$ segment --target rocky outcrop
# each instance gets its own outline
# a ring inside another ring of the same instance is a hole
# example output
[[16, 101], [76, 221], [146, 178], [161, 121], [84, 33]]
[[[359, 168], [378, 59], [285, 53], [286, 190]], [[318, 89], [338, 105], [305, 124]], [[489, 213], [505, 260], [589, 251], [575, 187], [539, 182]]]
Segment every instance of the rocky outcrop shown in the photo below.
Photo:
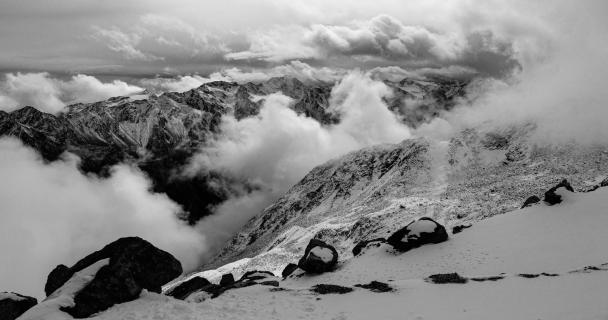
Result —
[[448, 273], [446, 274], [436, 274], [429, 276], [426, 280], [429, 282], [437, 284], [448, 284], [450, 283], [463, 284], [468, 282], [468, 279], [459, 275], [458, 273]]
[[441, 225], [432, 219], [427, 217], [424, 217], [412, 222], [403, 228], [395, 232], [387, 239], [387, 243], [393, 247], [396, 250], [400, 252], [405, 252], [426, 244], [437, 244], [448, 240], [448, 235], [444, 226]]
[[202, 277], [197, 276], [187, 280], [181, 283], [170, 290], [166, 295], [182, 300], [186, 299], [188, 296], [195, 292], [197, 292], [212, 284], [208, 280]]
[[298, 269], [298, 265], [294, 263], [289, 263], [283, 270], [281, 276], [284, 278], [286, 278]]
[[315, 239], [311, 239], [305, 250], [304, 254], [298, 263], [298, 267], [308, 273], [313, 273], [317, 274], [335, 270], [334, 269], [338, 260], [338, 254], [335, 248], [322, 241]]
[[228, 286], [234, 284], [235, 280], [233, 274], [231, 273], [226, 273], [228, 274], [223, 274], [220, 280], [219, 285], [222, 287]]
[[37, 299], [28, 296], [24, 296], [16, 293], [0, 292], [0, 320], [12, 320], [16, 319], [21, 315], [31, 308], [37, 304]]
[[315, 293], [324, 295], [325, 294], [344, 294], [349, 293], [353, 291], [353, 289], [354, 288], [337, 285], [329, 284], [319, 284], [312, 287], [311, 291]]
[[182, 272], [181, 263], [170, 254], [155, 247], [145, 240], [135, 237], [122, 238], [87, 256], [71, 267], [59, 266], [50, 273], [44, 290], [50, 294], [63, 285], [73, 274], [86, 268], [101, 260], [108, 259], [108, 264], [100, 268], [92, 280], [74, 296], [74, 303], [72, 307], [63, 308], [61, 309], [76, 318], [84, 318], [110, 307], [115, 304], [130, 301], [136, 299], [143, 289], [153, 292], [161, 293], [161, 286], [178, 277]]
[[562, 196], [556, 193], [558, 189], [562, 188], [567, 191], [574, 192], [574, 190], [570, 184], [566, 179], [564, 179], [558, 184], [547, 191], [545, 192], [544, 197], [543, 199], [545, 203], [549, 205], [553, 205], [558, 204], [562, 202]]
[[376, 238], [378, 239], [360, 241], [352, 250], [353, 257], [354, 256], [356, 256], [360, 254], [365, 250], [370, 247], [377, 247], [381, 245], [382, 243], [386, 243], [386, 239], [382, 238]]
[[540, 202], [541, 200], [538, 196], [534, 195], [526, 199], [521, 208], [521, 209], [532, 206], [533, 205]]
[[395, 290], [386, 283], [381, 282], [377, 281], [371, 281], [370, 283], [366, 284], [356, 284], [355, 287], [358, 287], [363, 288], [369, 290], [373, 292], [380, 293], [390, 292]]

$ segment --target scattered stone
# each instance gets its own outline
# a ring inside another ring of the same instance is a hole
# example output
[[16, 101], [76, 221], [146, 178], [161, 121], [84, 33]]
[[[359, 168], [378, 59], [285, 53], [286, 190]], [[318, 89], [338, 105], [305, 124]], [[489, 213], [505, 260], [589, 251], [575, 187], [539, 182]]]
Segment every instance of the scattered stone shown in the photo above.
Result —
[[222, 275], [219, 285], [222, 287], [228, 286], [233, 284], [235, 281], [234, 277], [232, 273], [228, 273]]
[[464, 225], [460, 225], [454, 226], [452, 230], [452, 234], [456, 234], [462, 232], [464, 229], [469, 228], [473, 225], [469, 224], [466, 224]]
[[549, 277], [554, 277], [559, 276], [559, 274], [551, 273], [547, 273], [543, 272], [542, 274], [541, 272], [541, 275]]
[[311, 239], [305, 250], [303, 257], [298, 261], [298, 267], [308, 273], [314, 273], [318, 274], [334, 270], [334, 269], [337, 264], [338, 254], [335, 248], [322, 241], [315, 239]]
[[521, 209], [532, 206], [533, 205], [540, 202], [541, 200], [538, 196], [534, 195], [526, 199], [521, 208]]
[[540, 276], [540, 274], [518, 274], [518, 276], [525, 278], [536, 278]]
[[394, 290], [394, 289], [387, 284], [382, 282], [377, 281], [373, 281], [367, 284], [356, 284], [355, 287], [358, 287], [370, 290], [370, 291], [379, 293], [390, 292]]
[[468, 282], [468, 279], [461, 276], [457, 273], [449, 273], [447, 274], [436, 274], [429, 276], [426, 280], [433, 283], [438, 284], [443, 284], [454, 283], [463, 284]]
[[336, 285], [328, 284], [319, 284], [312, 287], [310, 291], [320, 294], [345, 294], [353, 291], [353, 288]]
[[199, 291], [203, 288], [212, 284], [206, 279], [202, 277], [197, 276], [190, 279], [181, 283], [170, 290], [166, 295], [171, 296], [177, 299], [182, 300], [186, 299], [191, 294]]
[[264, 271], [252, 270], [254, 271], [249, 271], [244, 274], [239, 280], [239, 281], [250, 280], [259, 280], [271, 277], [275, 277], [275, 276], [272, 272], [268, 271]]
[[70, 268], [63, 266], [58, 266], [50, 273], [44, 290], [49, 294], [61, 287], [74, 273], [82, 270], [103, 259], [109, 259], [109, 264], [100, 268], [93, 279], [74, 296], [74, 305], [70, 307], [64, 307], [60, 309], [76, 318], [84, 318], [96, 313], [107, 309], [115, 304], [131, 301], [137, 299], [143, 289], [153, 292], [161, 293], [161, 286], [178, 277], [183, 272], [180, 262], [167, 252], [159, 249], [143, 239], [136, 237], [128, 237], [119, 239], [109, 244], [102, 249], [87, 256]]
[[504, 276], [489, 276], [487, 277], [476, 277], [470, 278], [470, 280], [478, 282], [492, 281], [496, 281], [504, 279]]
[[353, 256], [356, 256], [362, 253], [363, 250], [368, 248], [371, 247], [377, 247], [381, 245], [382, 243], [386, 243], [386, 239], [384, 238], [375, 238], [377, 239], [360, 241], [352, 250]]
[[441, 225], [432, 219], [427, 217], [424, 217], [412, 222], [403, 228], [394, 233], [387, 239], [387, 243], [391, 245], [395, 249], [401, 252], [405, 252], [423, 245], [432, 243], [434, 244], [443, 242], [448, 239], [448, 235], [444, 226]]
[[553, 205], [558, 204], [562, 202], [562, 198], [559, 194], [555, 193], [558, 189], [563, 188], [571, 192], [575, 192], [570, 183], [565, 179], [558, 184], [547, 191], [544, 196], [544, 202], [548, 204], [549, 205]]
[[28, 310], [37, 304], [37, 299], [28, 296], [24, 296], [19, 294], [13, 293], [2, 292], [0, 295], [0, 320], [12, 320], [16, 319]]
[[282, 276], [283, 278], [287, 278], [290, 275], [296, 270], [298, 269], [298, 265], [293, 263], [289, 263], [283, 270], [282, 272]]

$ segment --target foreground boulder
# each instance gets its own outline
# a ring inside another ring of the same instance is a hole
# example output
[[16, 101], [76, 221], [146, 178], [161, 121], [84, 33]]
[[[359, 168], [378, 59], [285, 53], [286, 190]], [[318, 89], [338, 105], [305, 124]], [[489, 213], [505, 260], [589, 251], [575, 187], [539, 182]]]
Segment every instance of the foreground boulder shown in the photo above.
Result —
[[312, 239], [307, 246], [303, 256], [298, 263], [298, 267], [308, 273], [314, 273], [318, 274], [334, 270], [338, 260], [338, 254], [335, 248], [322, 241], [316, 239]]
[[14, 293], [0, 292], [0, 320], [12, 320], [16, 319], [21, 315], [31, 308], [37, 304], [37, 300], [35, 298]]
[[544, 202], [548, 204], [549, 205], [553, 205], [558, 204], [562, 202], [562, 197], [558, 194], [556, 192], [558, 189], [563, 188], [568, 191], [573, 192], [574, 192], [574, 190], [570, 184], [566, 179], [564, 179], [558, 184], [547, 191], [544, 195]]
[[382, 238], [375, 238], [377, 239], [360, 241], [352, 250], [353, 256], [356, 256], [360, 254], [366, 249], [372, 247], [378, 247], [382, 244], [386, 242], [386, 239]]
[[183, 300], [187, 298], [191, 293], [197, 292], [206, 287], [212, 284], [206, 279], [202, 277], [197, 276], [190, 279], [179, 284], [166, 293], [166, 295], [171, 296], [177, 299]]
[[77, 272], [82, 270], [101, 260], [108, 259], [108, 264], [100, 268], [93, 279], [83, 288], [74, 295], [74, 306], [60, 309], [76, 318], [84, 318], [108, 308], [116, 304], [134, 300], [138, 297], [143, 289], [153, 292], [161, 293], [161, 286], [181, 275], [182, 269], [180, 262], [170, 254], [155, 247], [147, 241], [137, 237], [122, 238], [87, 256], [69, 268], [63, 265], [58, 266], [49, 274], [45, 289], [47, 296], [59, 288]]
[[445, 227], [428, 217], [424, 217], [412, 222], [403, 228], [394, 233], [387, 239], [387, 243], [392, 246], [396, 250], [402, 252], [408, 251], [426, 244], [434, 244], [446, 241], [448, 237]]
[[223, 274], [219, 283], [220, 286], [223, 287], [227, 286], [232, 285], [235, 281], [234, 277], [232, 273], [226, 273], [228, 274]]

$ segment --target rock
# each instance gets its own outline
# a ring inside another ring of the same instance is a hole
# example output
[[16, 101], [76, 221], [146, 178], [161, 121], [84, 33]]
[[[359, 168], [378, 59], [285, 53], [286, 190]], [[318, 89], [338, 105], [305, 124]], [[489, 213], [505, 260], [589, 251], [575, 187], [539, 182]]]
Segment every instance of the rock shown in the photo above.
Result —
[[171, 296], [177, 299], [183, 300], [193, 293], [200, 291], [205, 287], [212, 284], [206, 279], [202, 277], [197, 276], [190, 279], [181, 283], [170, 290], [166, 295]]
[[501, 276], [494, 276], [480, 277], [476, 277], [470, 278], [470, 280], [478, 282], [495, 281], [501, 280], [505, 278], [503, 275], [499, 275]]
[[336, 285], [328, 284], [318, 284], [311, 288], [311, 291], [320, 294], [343, 294], [348, 293], [353, 291], [353, 288]]
[[560, 195], [555, 193], [558, 189], [563, 188], [571, 192], [575, 192], [569, 182], [565, 179], [558, 184], [544, 193], [544, 202], [548, 204], [549, 205], [553, 205], [561, 203], [562, 199]]
[[131, 301], [137, 298], [143, 289], [153, 292], [161, 293], [161, 286], [178, 277], [182, 272], [181, 263], [170, 254], [155, 247], [147, 241], [137, 237], [129, 237], [119, 239], [109, 244], [102, 249], [87, 256], [70, 268], [61, 265], [55, 268], [49, 275], [44, 290], [49, 294], [65, 283], [74, 273], [82, 270], [103, 259], [109, 259], [109, 263], [99, 269], [94, 278], [74, 296], [74, 306], [61, 308], [62, 311], [66, 312], [76, 318], [83, 318], [104, 310], [116, 304]]
[[540, 202], [541, 200], [538, 196], [534, 195], [532, 196], [531, 196], [525, 200], [521, 208], [521, 209], [532, 206], [532, 205]]
[[334, 270], [338, 259], [338, 254], [335, 248], [322, 241], [315, 239], [311, 239], [305, 250], [303, 257], [298, 261], [298, 267], [308, 273], [322, 273]]
[[380, 246], [381, 244], [386, 242], [386, 238], [375, 238], [377, 239], [360, 241], [352, 250], [353, 256], [356, 256], [362, 253], [363, 250], [373, 246], [376, 247]]
[[222, 287], [229, 286], [227, 285], [232, 285], [235, 281], [234, 277], [232, 273], [228, 273], [222, 275], [219, 285]]
[[298, 265], [293, 263], [290, 263], [283, 269], [282, 274], [281, 274], [283, 278], [285, 278], [292, 274], [294, 271], [298, 269]]
[[405, 252], [421, 246], [425, 244], [434, 244], [443, 242], [448, 239], [448, 235], [444, 227], [432, 219], [427, 217], [424, 217], [412, 222], [403, 228], [395, 232], [387, 239], [387, 243], [391, 245], [396, 251]]
[[354, 286], [358, 287], [370, 290], [370, 291], [379, 293], [390, 292], [394, 289], [387, 284], [382, 282], [377, 281], [373, 281], [367, 284], [358, 284]]
[[601, 187], [608, 187], [608, 178], [606, 178], [598, 185]]
[[279, 281], [275, 280], [268, 280], [270, 281], [265, 281], [258, 283], [261, 285], [277, 287], [279, 286]]
[[523, 274], [518, 274], [518, 276], [525, 278], [536, 278], [540, 276], [540, 274], [527, 274], [521, 273]]
[[460, 276], [458, 273], [450, 273], [446, 274], [436, 274], [429, 276], [426, 280], [436, 284], [440, 284], [455, 283], [462, 284], [468, 282], [468, 279]]
[[456, 234], [462, 232], [464, 229], [469, 228], [473, 225], [469, 224], [465, 224], [467, 225], [458, 225], [453, 227], [452, 230], [452, 234]]
[[259, 280], [264, 279], [270, 277], [275, 277], [275, 275], [271, 272], [267, 271], [263, 271], [253, 270], [254, 271], [249, 271], [244, 274], [239, 280], [239, 281], [250, 280]]
[[0, 320], [12, 320], [16, 319], [28, 310], [37, 304], [37, 300], [35, 298], [14, 293], [0, 292]]

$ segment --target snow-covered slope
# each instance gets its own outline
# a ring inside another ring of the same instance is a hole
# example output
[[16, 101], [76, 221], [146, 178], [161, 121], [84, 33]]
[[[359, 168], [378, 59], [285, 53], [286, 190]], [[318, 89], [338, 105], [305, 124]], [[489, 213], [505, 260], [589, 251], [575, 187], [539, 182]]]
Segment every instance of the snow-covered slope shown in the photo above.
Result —
[[[608, 233], [604, 232], [608, 224], [608, 188], [601, 188], [591, 193], [571, 193], [559, 190], [565, 202], [554, 206], [542, 204], [479, 221], [461, 233], [453, 235], [444, 243], [424, 246], [402, 254], [393, 253], [385, 247], [374, 248], [357, 257], [346, 257], [336, 271], [316, 276], [293, 277], [280, 282], [280, 287], [255, 286], [230, 291], [217, 298], [197, 303], [188, 303], [161, 295], [146, 293], [139, 300], [116, 306], [94, 318], [99, 319], [370, 319], [607, 319], [608, 313], [605, 298], [608, 294]], [[380, 294], [359, 287], [346, 294], [319, 295], [309, 290], [316, 284], [333, 284], [352, 287], [356, 284], [364, 284], [375, 280], [389, 284], [395, 290]], [[436, 284], [423, 280], [432, 274], [456, 272], [470, 280], [463, 284]], [[497, 276], [494, 280], [481, 281], [488, 276]]]

